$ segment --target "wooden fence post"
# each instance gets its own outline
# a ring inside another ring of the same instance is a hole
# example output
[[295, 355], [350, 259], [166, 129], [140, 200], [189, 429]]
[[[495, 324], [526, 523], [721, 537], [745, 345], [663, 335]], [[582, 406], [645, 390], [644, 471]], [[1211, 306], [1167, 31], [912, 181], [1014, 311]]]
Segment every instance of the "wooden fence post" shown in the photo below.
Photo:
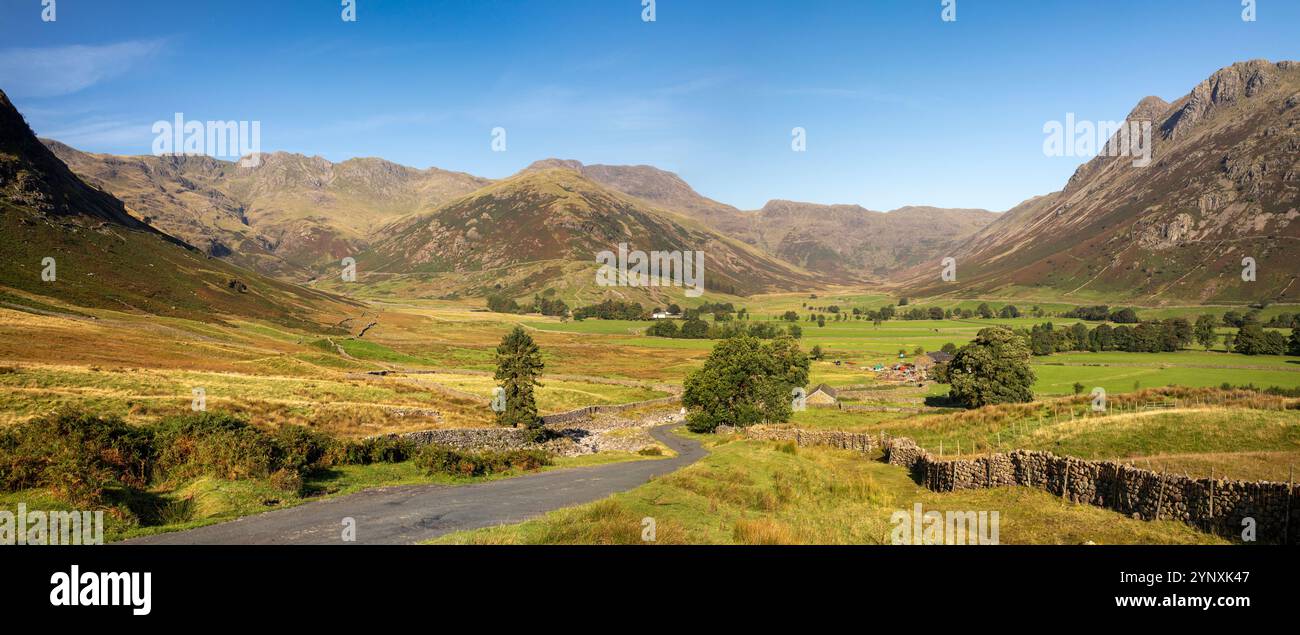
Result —
[[1123, 464], [1115, 463], [1115, 471], [1112, 490], [1112, 495], [1111, 508], [1117, 511], [1120, 511], [1119, 502], [1119, 492], [1122, 488], [1121, 483], [1123, 472]]
[[1207, 529], [1213, 534], [1214, 503], [1215, 485], [1215, 471], [1213, 467], [1211, 468], [1209, 498], [1209, 515], [1207, 519]]
[[1165, 473], [1167, 468], [1163, 468], [1158, 478], [1158, 499], [1155, 514], [1155, 520], [1159, 520], [1161, 509], [1163, 502], [1163, 496]]
[[1284, 519], [1284, 545], [1289, 545], [1289, 522], [1291, 514], [1291, 503], [1294, 474], [1294, 464], [1290, 464], [1289, 468], [1288, 485], [1287, 490], [1286, 511]]
[[1062, 498], [1067, 498], [1068, 494], [1068, 490], [1070, 471], [1071, 466], [1068, 459], [1063, 459], [1065, 463], [1064, 481], [1061, 494]]

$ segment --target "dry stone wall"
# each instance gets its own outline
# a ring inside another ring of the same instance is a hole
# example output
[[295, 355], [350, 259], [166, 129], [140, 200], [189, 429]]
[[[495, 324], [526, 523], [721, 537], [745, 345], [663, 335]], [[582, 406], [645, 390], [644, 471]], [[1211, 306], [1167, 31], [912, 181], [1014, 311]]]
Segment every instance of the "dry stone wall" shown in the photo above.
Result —
[[586, 419], [595, 414], [608, 414], [619, 413], [643, 407], [663, 405], [672, 405], [680, 402], [680, 397], [672, 396], [661, 398], [624, 404], [610, 405], [593, 405], [565, 412], [541, 416], [543, 425], [549, 425], [574, 422]]
[[[551, 438], [541, 443], [534, 442], [532, 433], [524, 429], [499, 427], [475, 428], [449, 428], [425, 430], [395, 435], [399, 438], [410, 441], [418, 447], [429, 445], [440, 445], [467, 451], [499, 451], [517, 449], [541, 449], [564, 456], [572, 456], [613, 449], [633, 451], [656, 443], [647, 435], [617, 437], [604, 434], [599, 429], [590, 430], [585, 426], [568, 425], [585, 421], [595, 414], [616, 414], [643, 407], [678, 404], [680, 397], [673, 396], [618, 405], [597, 405], [541, 417], [543, 424], [550, 427]], [[670, 418], [655, 423], [670, 422]]]
[[864, 433], [756, 426], [742, 429], [719, 428], [718, 433], [738, 433], [753, 439], [848, 449], [868, 453], [883, 448], [885, 462], [907, 468], [916, 482], [936, 492], [1012, 486], [1034, 487], [1075, 502], [1099, 506], [1142, 520], [1165, 519], [1180, 520], [1208, 532], [1240, 541], [1246, 519], [1253, 519], [1258, 542], [1300, 544], [1300, 512], [1292, 499], [1294, 487], [1286, 483], [1197, 478], [1164, 474], [1121, 463], [1085, 460], [1036, 451], [1019, 450], [971, 459], [946, 460], [935, 457], [908, 438], [883, 438]]
[[1264, 542], [1285, 542], [1298, 545], [1296, 524], [1300, 517], [1292, 503], [1293, 486], [1285, 483], [1196, 478], [1165, 474], [1110, 461], [1090, 461], [1043, 452], [1021, 450], [971, 459], [945, 460], [935, 458], [908, 438], [893, 438], [884, 443], [885, 461], [908, 468], [917, 482], [934, 491], [943, 492], [1014, 485], [1039, 488], [1072, 501], [1106, 508], [1140, 519], [1179, 519], [1209, 533], [1241, 540], [1245, 519], [1254, 519], [1257, 540]]
[[718, 433], [738, 432], [751, 439], [773, 441], [792, 441], [799, 445], [811, 445], [853, 450], [867, 453], [880, 448], [879, 439], [869, 434], [838, 431], [802, 430], [797, 428], [754, 426], [737, 430], [729, 427], [719, 427]]

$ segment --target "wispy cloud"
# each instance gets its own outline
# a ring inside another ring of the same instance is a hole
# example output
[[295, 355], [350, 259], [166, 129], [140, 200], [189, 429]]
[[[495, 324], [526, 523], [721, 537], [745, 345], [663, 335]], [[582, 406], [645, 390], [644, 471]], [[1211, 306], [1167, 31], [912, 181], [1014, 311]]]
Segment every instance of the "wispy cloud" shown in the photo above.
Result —
[[161, 52], [165, 45], [163, 40], [135, 40], [105, 45], [75, 45], [40, 48], [15, 48], [0, 50], [0, 75], [5, 85], [0, 88], [17, 96], [34, 97], [51, 97], [72, 94], [126, 73], [132, 66]]
[[147, 153], [155, 135], [151, 130], [152, 122], [131, 121], [116, 119], [95, 119], [76, 123], [70, 126], [46, 132], [42, 131], [40, 136], [53, 139], [80, 149], [119, 148], [121, 152], [134, 152]]

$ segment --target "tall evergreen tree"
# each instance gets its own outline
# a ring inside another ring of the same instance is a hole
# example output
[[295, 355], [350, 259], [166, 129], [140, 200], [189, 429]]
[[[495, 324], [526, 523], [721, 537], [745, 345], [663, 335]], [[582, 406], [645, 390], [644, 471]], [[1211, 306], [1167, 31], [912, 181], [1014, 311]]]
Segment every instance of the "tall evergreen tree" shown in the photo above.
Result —
[[504, 410], [497, 413], [498, 424], [516, 427], [522, 426], [540, 430], [541, 422], [535, 401], [534, 388], [542, 385], [537, 380], [544, 368], [539, 348], [522, 327], [518, 326], [505, 336], [496, 350], [497, 367], [494, 377], [505, 391]]

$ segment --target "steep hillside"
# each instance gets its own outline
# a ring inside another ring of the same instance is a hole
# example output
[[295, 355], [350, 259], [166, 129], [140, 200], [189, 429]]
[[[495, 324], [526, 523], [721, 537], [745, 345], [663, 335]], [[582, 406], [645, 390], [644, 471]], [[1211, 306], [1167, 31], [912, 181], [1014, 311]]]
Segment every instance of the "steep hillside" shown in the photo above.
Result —
[[129, 208], [156, 226], [217, 257], [275, 275], [301, 277], [335, 269], [340, 259], [364, 250], [371, 231], [403, 215], [422, 211], [486, 185], [490, 181], [465, 174], [434, 169], [420, 170], [373, 158], [353, 159], [335, 164], [321, 158], [281, 152], [262, 155], [259, 166], [251, 167], [203, 156], [119, 156], [83, 153], [53, 140], [45, 143], [79, 175], [123, 200]]
[[724, 236], [691, 219], [650, 206], [646, 202], [608, 189], [567, 168], [532, 169], [447, 203], [429, 213], [402, 219], [383, 229], [372, 250], [362, 260], [368, 271], [396, 273], [482, 271], [541, 261], [573, 261], [589, 263], [594, 271], [598, 252], [617, 251], [621, 242], [633, 250], [700, 251], [705, 255], [705, 290], [734, 294], [745, 294], [768, 290], [803, 288], [817, 283], [813, 277]]
[[[1015, 294], [1040, 289], [1081, 299], [1122, 296], [1159, 301], [1297, 301], [1300, 297], [1298, 248], [1300, 219], [1300, 63], [1252, 61], [1221, 69], [1172, 105], [1152, 96], [1142, 100], [1127, 119], [1153, 123], [1153, 160], [1148, 167], [1135, 167], [1132, 157], [1098, 156], [1081, 166], [1062, 191], [1029, 200], [967, 240], [956, 251], [958, 282], [941, 283], [938, 262], [908, 271], [905, 285], [913, 294]], [[1257, 281], [1242, 281], [1243, 258], [1257, 262]]]
[[[332, 296], [275, 281], [208, 257], [187, 244], [157, 230], [129, 213], [120, 200], [85, 184], [38, 140], [4, 93], [0, 91], [0, 243], [5, 246], [4, 262], [0, 270], [0, 303], [47, 310], [60, 305], [103, 308], [206, 320], [234, 316], [266, 319], [288, 324], [313, 325], [356, 309], [355, 305]], [[53, 280], [45, 280], [48, 258], [53, 260]]]

